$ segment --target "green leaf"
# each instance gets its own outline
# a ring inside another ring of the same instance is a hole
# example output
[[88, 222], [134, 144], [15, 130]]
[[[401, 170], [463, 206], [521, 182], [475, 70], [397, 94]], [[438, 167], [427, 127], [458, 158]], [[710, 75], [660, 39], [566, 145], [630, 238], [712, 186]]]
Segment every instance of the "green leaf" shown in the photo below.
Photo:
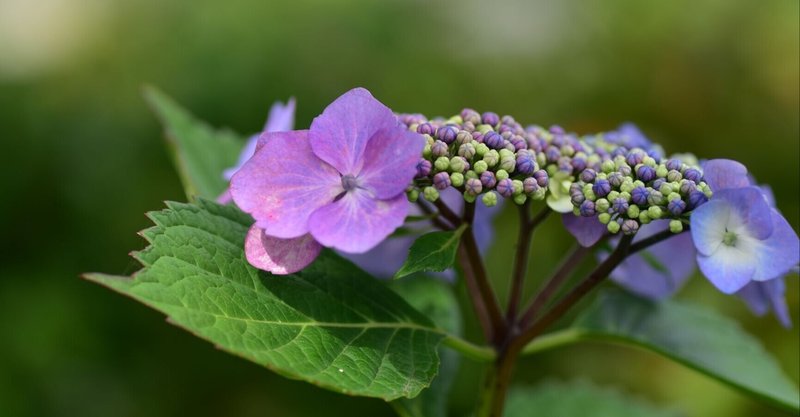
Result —
[[582, 313], [570, 330], [583, 339], [600, 339], [635, 345], [658, 353], [736, 388], [746, 393], [788, 410], [800, 411], [800, 393], [795, 383], [784, 374], [776, 361], [762, 346], [758, 340], [744, 331], [736, 322], [707, 309], [671, 300], [658, 303], [645, 300], [620, 291], [612, 291], [601, 295], [595, 303]]
[[[453, 293], [451, 286], [439, 280], [424, 276], [417, 276], [405, 280], [393, 281], [390, 286], [414, 307], [424, 315], [432, 319], [439, 327], [452, 334], [460, 334], [462, 326], [461, 316], [457, 300]], [[449, 392], [459, 367], [460, 355], [456, 351], [440, 347], [439, 352], [441, 363], [438, 374], [430, 386], [414, 399], [400, 399], [390, 403], [401, 417], [447, 417], [447, 404]]]
[[587, 416], [598, 417], [677, 417], [679, 413], [668, 410], [659, 409], [639, 399], [632, 397], [612, 388], [602, 388], [584, 380], [580, 380], [569, 383], [547, 382], [536, 387], [514, 387], [510, 390], [504, 414], [505, 417], [528, 417], [532, 416], [563, 417]]
[[267, 367], [283, 375], [302, 380], [342, 393], [394, 400], [401, 397], [413, 397], [430, 384], [439, 366], [437, 347], [445, 334], [400, 297], [348, 261], [329, 251], [324, 251], [314, 263], [300, 273], [286, 276], [274, 276], [250, 267], [242, 250], [245, 234], [253, 220], [236, 208], [200, 200], [196, 204], [168, 203], [168, 209], [148, 214], [157, 225], [141, 233], [151, 245], [134, 256], [145, 266], [131, 278], [90, 273], [87, 278], [133, 298], [167, 315], [168, 320], [227, 351]]
[[228, 182], [221, 176], [224, 170], [236, 165], [239, 154], [244, 145], [244, 139], [230, 130], [215, 130], [195, 117], [163, 93], [152, 87], [147, 87], [144, 91], [145, 98], [164, 126], [166, 139], [171, 146], [173, 158], [188, 198], [192, 200], [198, 198], [216, 199], [228, 188]]
[[409, 251], [409, 255], [404, 264], [394, 278], [400, 278], [418, 272], [438, 272], [443, 271], [451, 267], [454, 263], [457, 250], [460, 242], [460, 238], [467, 225], [463, 225], [454, 231], [441, 231], [428, 233], [415, 240]]

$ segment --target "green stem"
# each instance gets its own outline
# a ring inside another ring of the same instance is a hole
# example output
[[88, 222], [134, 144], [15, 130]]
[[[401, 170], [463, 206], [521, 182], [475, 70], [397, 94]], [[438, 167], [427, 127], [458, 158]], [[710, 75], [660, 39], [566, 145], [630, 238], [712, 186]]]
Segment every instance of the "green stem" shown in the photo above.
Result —
[[464, 356], [479, 362], [493, 362], [496, 358], [496, 352], [491, 348], [477, 345], [473, 343], [453, 335], [448, 334], [442, 342], [444, 345], [464, 355]]
[[584, 335], [582, 331], [577, 329], [565, 329], [540, 336], [525, 346], [520, 355], [529, 355], [538, 353], [558, 347], [570, 344], [572, 344], [584, 339]]

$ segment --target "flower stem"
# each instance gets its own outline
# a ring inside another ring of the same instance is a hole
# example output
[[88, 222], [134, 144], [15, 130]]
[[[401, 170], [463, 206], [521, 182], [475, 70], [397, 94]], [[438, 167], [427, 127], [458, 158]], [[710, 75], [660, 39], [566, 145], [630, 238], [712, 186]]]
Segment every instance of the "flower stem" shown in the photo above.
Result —
[[442, 343], [450, 348], [459, 352], [465, 356], [476, 361], [483, 362], [493, 362], [496, 358], [496, 353], [491, 347], [479, 346], [466, 340], [460, 338], [456, 336], [448, 334]]

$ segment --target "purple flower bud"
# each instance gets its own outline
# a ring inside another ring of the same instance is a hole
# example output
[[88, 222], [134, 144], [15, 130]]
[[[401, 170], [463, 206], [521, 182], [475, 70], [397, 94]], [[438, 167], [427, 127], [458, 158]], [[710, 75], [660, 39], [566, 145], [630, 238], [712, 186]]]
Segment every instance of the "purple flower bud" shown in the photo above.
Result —
[[627, 201], [625, 199], [621, 198], [616, 198], [612, 203], [612, 207], [611, 207], [613, 211], [619, 214], [624, 214], [627, 212], [629, 205]]
[[663, 194], [659, 191], [654, 190], [650, 192], [647, 198], [647, 203], [652, 206], [657, 206], [662, 204], [664, 199], [664, 198]]
[[638, 149], [634, 149], [627, 154], [626, 158], [626, 162], [631, 166], [635, 166], [642, 163], [645, 157], [645, 153]]
[[581, 203], [579, 208], [580, 214], [583, 217], [591, 217], [595, 215], [596, 213], [595, 206], [594, 202], [593, 202], [589, 200], [586, 200]]
[[498, 181], [496, 187], [496, 191], [502, 196], [508, 198], [512, 196], [514, 191], [513, 182], [511, 179], [506, 178]]
[[598, 179], [592, 186], [592, 190], [598, 198], [604, 197], [609, 194], [612, 188], [610, 183], [606, 180], [602, 179]]
[[545, 170], [539, 170], [533, 173], [533, 178], [535, 178], [537, 183], [540, 187], [547, 187], [549, 182], [549, 176]]
[[555, 135], [561, 135], [565, 134], [565, 133], [564, 129], [560, 126], [556, 125], [554, 125], [549, 128], [550, 133], [554, 134]]
[[511, 126], [516, 124], [516, 122], [514, 118], [512, 116], [508, 115], [504, 115], [501, 119], [501, 121], [503, 124]]
[[652, 188], [657, 190], [661, 188], [661, 187], [666, 181], [666, 180], [662, 178], [658, 178], [651, 184]]
[[586, 201], [587, 201], [583, 193], [578, 192], [576, 193], [570, 193], [570, 197], [571, 201], [574, 206], [579, 206]]
[[628, 152], [627, 148], [623, 147], [625, 146], [621, 146], [616, 148], [612, 151], [610, 156], [613, 158], [619, 156], [625, 156]]
[[704, 193], [700, 191], [694, 191], [689, 195], [687, 207], [688, 209], [693, 210], [705, 203], [709, 200]]
[[548, 146], [546, 150], [545, 149], [545, 154], [547, 161], [553, 163], [557, 162], [561, 155], [560, 149], [554, 146]]
[[500, 126], [502, 127], [498, 130], [501, 135], [505, 140], [509, 140], [513, 137], [513, 133], [508, 126]]
[[501, 135], [493, 131], [488, 131], [483, 137], [483, 141], [489, 148], [498, 150], [505, 147], [505, 142]]
[[460, 115], [463, 121], [471, 123], [477, 125], [481, 123], [481, 117], [478, 112], [470, 108], [466, 108], [461, 111]]
[[482, 184], [480, 180], [476, 178], [469, 178], [465, 184], [465, 189], [468, 194], [475, 196], [481, 193], [482, 189]]
[[441, 140], [447, 144], [454, 142], [458, 133], [455, 127], [448, 125], [449, 126], [444, 126], [437, 129], [436, 133], [436, 137]]
[[492, 112], [486, 112], [482, 114], [482, 122], [485, 124], [493, 126], [497, 125], [499, 122], [499, 117], [496, 113]]
[[477, 131], [476, 131], [471, 132], [471, 133], [473, 140], [477, 142], [478, 143], [484, 143], [484, 135], [481, 133]]
[[557, 162], [558, 170], [561, 171], [569, 173], [573, 172], [573, 167], [571, 163], [571, 158], [570, 158], [566, 156], [563, 156], [559, 158]]
[[635, 187], [631, 192], [631, 199], [636, 205], [643, 206], [647, 204], [649, 193], [646, 188], [642, 187]]
[[608, 182], [614, 187], [619, 187], [623, 182], [624, 178], [622, 174], [618, 172], [611, 172], [607, 177]]
[[573, 169], [577, 172], [580, 172], [586, 169], [587, 165], [586, 159], [583, 157], [577, 156], [572, 158], [572, 165]]
[[516, 159], [516, 165], [515, 169], [517, 173], [527, 175], [531, 175], [537, 167], [532, 155], [528, 152], [518, 152]]
[[626, 235], [631, 235], [635, 234], [638, 230], [639, 228], [639, 224], [636, 220], [628, 219], [623, 222], [621, 226], [621, 231]]
[[670, 159], [666, 162], [666, 166], [668, 170], [675, 170], [680, 171], [682, 164], [681, 160], [677, 159]]
[[596, 171], [592, 169], [585, 169], [580, 175], [580, 180], [584, 182], [589, 183], [593, 182], [596, 177]]
[[473, 139], [472, 135], [468, 131], [464, 130], [460, 130], [456, 136], [456, 143], [460, 145], [463, 144], [471, 142]]
[[431, 147], [431, 154], [436, 157], [446, 156], [448, 153], [448, 145], [444, 142], [440, 140], [436, 140]]
[[636, 173], [638, 178], [639, 179], [644, 182], [649, 182], [656, 178], [656, 172], [654, 168], [646, 165], [641, 165], [638, 169]]
[[680, 193], [683, 195], [691, 195], [693, 192], [697, 190], [697, 189], [696, 185], [694, 181], [687, 180], [687, 181], [681, 183], [680, 188]]
[[620, 174], [626, 177], [630, 177], [632, 173], [632, 170], [630, 166], [626, 164], [619, 166], [618, 171]]
[[445, 172], [441, 172], [434, 175], [433, 179], [434, 187], [439, 190], [443, 190], [450, 186], [451, 182], [449, 174]]
[[513, 146], [514, 146], [516, 151], [529, 148], [528, 147], [527, 143], [522, 137], [518, 136], [514, 136], [510, 141]]
[[677, 198], [670, 201], [667, 208], [672, 215], [677, 216], [683, 213], [686, 208], [687, 204], [682, 200]]
[[683, 174], [684, 178], [688, 180], [694, 181], [696, 183], [700, 182], [702, 179], [702, 173], [698, 170], [694, 168], [688, 168]]
[[490, 171], [484, 171], [480, 176], [480, 180], [482, 184], [485, 189], [490, 189], [494, 188], [497, 182], [496, 177], [494, 173]]
[[428, 160], [424, 159], [420, 159], [420, 160], [417, 164], [416, 168], [417, 172], [414, 178], [422, 178], [427, 177], [430, 173], [432, 169], [432, 163]]
[[417, 129], [417, 133], [424, 134], [433, 135], [436, 129], [431, 124], [426, 122], [419, 125], [418, 125]]
[[531, 194], [536, 192], [541, 188], [538, 184], [535, 178], [531, 177], [530, 177], [523, 179], [523, 189], [526, 194]]

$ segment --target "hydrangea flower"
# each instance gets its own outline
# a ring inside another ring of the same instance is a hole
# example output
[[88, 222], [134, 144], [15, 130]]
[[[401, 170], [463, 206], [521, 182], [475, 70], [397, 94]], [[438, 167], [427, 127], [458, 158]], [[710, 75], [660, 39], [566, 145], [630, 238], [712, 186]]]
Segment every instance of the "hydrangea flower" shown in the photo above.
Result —
[[[264, 128], [262, 132], [283, 132], [293, 130], [296, 104], [295, 99], [292, 97], [284, 104], [280, 102], [275, 102], [270, 109]], [[250, 137], [241, 151], [236, 165], [223, 171], [223, 178], [230, 182], [233, 175], [255, 154], [260, 134], [250, 136]], [[230, 203], [232, 198], [228, 189], [222, 195], [218, 197], [217, 201], [224, 204]]]
[[796, 234], [783, 216], [767, 202], [767, 198], [759, 188], [750, 185], [746, 168], [736, 161], [724, 160], [709, 160], [704, 165], [706, 180], [714, 194], [711, 200], [694, 211], [691, 217], [691, 232], [694, 244], [698, 251], [697, 260], [702, 272], [717, 288], [726, 293], [735, 293], [751, 282], [761, 282], [780, 278], [791, 270], [800, 260], [800, 243]]
[[791, 327], [791, 322], [785, 298], [785, 284], [783, 279], [773, 279], [768, 281], [760, 282], [754, 281], [747, 284], [736, 293], [739, 297], [743, 299], [754, 314], [761, 316], [772, 310], [780, 323], [787, 328]]
[[[431, 230], [432, 225], [430, 221], [416, 222], [410, 225], [415, 233], [388, 238], [366, 253], [358, 254], [352, 254], [342, 253], [343, 256], [374, 276], [382, 278], [390, 278], [400, 269], [408, 255], [410, 247], [419, 235]], [[494, 217], [501, 211], [503, 199], [497, 205], [489, 207], [481, 203], [476, 203], [476, 207], [473, 228], [480, 252], [485, 253], [493, 242], [494, 232], [492, 225]], [[460, 213], [464, 206], [464, 200], [461, 194], [454, 188], [449, 188], [441, 192], [440, 197], [443, 203], [447, 205], [453, 212]], [[413, 205], [409, 215], [424, 215], [417, 207]], [[446, 271], [440, 275], [449, 280], [452, 279], [452, 271]]]
[[604, 236], [608, 233], [607, 227], [599, 221], [597, 217], [586, 217], [567, 213], [562, 215], [562, 221], [564, 226], [577, 240], [580, 245], [584, 247], [590, 247], [597, 243]]
[[391, 110], [378, 101], [366, 89], [356, 88], [337, 98], [312, 123], [310, 130], [268, 133], [262, 134], [256, 152], [232, 178], [231, 193], [236, 204], [256, 220], [245, 241], [245, 251], [249, 262], [256, 267], [277, 274], [288, 274], [302, 269], [315, 259], [323, 246], [350, 253], [363, 253], [376, 246], [403, 223], [409, 204], [404, 191], [416, 173], [416, 166], [425, 144], [424, 137], [401, 127]]

